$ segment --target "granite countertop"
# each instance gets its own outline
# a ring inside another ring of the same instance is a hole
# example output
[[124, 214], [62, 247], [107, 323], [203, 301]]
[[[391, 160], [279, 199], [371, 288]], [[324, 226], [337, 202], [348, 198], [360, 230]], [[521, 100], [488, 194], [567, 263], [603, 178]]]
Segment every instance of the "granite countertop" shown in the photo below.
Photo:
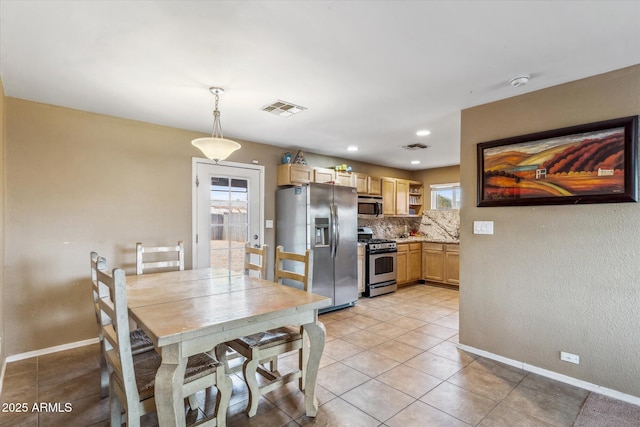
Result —
[[435, 239], [431, 237], [427, 236], [412, 236], [404, 238], [391, 238], [398, 243], [406, 243], [419, 242], [440, 243], [459, 244], [459, 240], [449, 239]]

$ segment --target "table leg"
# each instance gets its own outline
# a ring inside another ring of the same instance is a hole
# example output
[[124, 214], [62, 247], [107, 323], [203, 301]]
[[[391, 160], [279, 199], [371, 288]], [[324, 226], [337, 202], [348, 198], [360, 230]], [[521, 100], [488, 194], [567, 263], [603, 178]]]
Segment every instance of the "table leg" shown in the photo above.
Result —
[[304, 331], [308, 335], [310, 343], [310, 349], [306, 369], [306, 374], [304, 390], [305, 396], [305, 405], [306, 415], [310, 417], [315, 417], [318, 410], [318, 404], [315, 392], [315, 388], [319, 366], [323, 351], [325, 342], [326, 331], [324, 325], [319, 321], [303, 325]]
[[155, 392], [155, 397], [159, 426], [171, 426], [184, 427], [186, 422], [184, 414], [184, 405], [182, 393], [184, 378], [187, 362], [187, 358], [181, 358], [179, 344], [175, 344], [161, 348], [162, 363], [156, 375]]

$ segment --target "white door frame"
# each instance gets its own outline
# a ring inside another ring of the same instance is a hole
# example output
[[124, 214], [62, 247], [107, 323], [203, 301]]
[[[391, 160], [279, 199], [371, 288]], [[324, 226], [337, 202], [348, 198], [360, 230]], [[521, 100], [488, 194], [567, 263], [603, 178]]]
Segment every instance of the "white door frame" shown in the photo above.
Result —
[[192, 268], [197, 268], [197, 250], [196, 246], [197, 226], [197, 168], [198, 164], [210, 165], [213, 166], [217, 165], [229, 167], [234, 167], [240, 169], [247, 169], [259, 172], [259, 182], [258, 184], [260, 193], [259, 198], [259, 225], [260, 244], [264, 245], [264, 222], [265, 178], [265, 166], [261, 165], [240, 163], [236, 162], [221, 161], [217, 162], [204, 158], [193, 157], [192, 160]]

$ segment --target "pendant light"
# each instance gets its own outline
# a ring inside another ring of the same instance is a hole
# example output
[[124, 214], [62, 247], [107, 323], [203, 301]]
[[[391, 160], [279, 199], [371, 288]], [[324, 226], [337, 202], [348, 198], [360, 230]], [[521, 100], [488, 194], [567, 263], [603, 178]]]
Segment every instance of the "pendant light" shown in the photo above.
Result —
[[223, 138], [220, 122], [220, 112], [218, 109], [219, 95], [225, 92], [222, 88], [214, 87], [210, 87], [210, 92], [215, 95], [215, 108], [213, 114], [214, 118], [212, 135], [211, 137], [199, 138], [192, 140], [192, 145], [200, 149], [208, 159], [216, 161], [216, 163], [227, 158], [233, 152], [241, 148], [240, 144], [231, 140]]

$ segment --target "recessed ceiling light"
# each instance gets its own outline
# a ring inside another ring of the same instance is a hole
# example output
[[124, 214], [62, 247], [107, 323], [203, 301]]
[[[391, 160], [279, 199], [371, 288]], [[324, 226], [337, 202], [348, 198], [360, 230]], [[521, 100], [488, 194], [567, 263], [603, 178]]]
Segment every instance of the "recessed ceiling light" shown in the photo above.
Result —
[[420, 161], [418, 160], [412, 160], [410, 163], [414, 165], [420, 164]]
[[420, 130], [416, 132], [417, 137], [418, 136], [426, 136], [431, 134], [432, 133], [428, 130]]
[[525, 74], [526, 75], [524, 75], [517, 76], [513, 78], [508, 82], [514, 87], [518, 87], [523, 86], [527, 84], [530, 78], [530, 76]]
[[358, 147], [356, 146], [348, 146], [347, 149], [347, 151], [349, 151], [353, 152], [358, 151]]

